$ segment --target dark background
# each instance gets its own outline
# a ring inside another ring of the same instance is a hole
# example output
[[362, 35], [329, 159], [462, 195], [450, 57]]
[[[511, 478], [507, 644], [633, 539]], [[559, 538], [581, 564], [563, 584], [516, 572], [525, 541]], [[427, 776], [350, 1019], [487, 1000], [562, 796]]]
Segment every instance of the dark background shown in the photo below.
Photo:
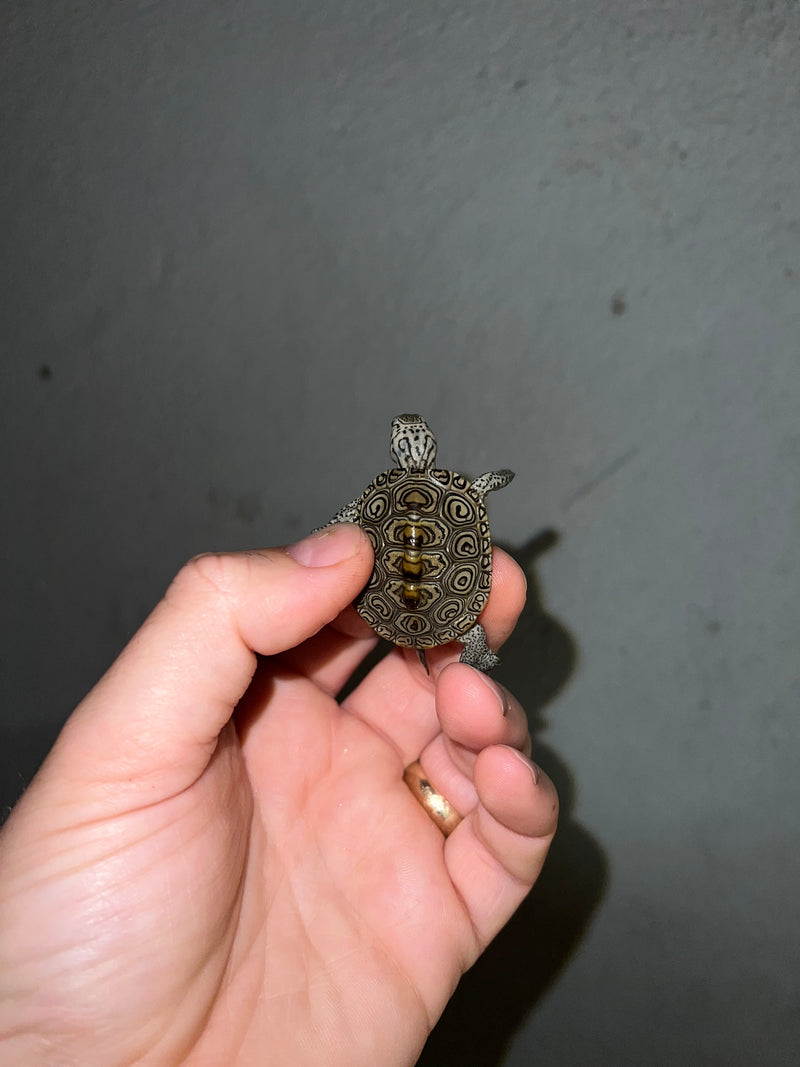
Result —
[[794, 3], [584, 0], [521, 2], [287, 2], [4, 3], [0, 12], [2, 296], [3, 618], [2, 803], [13, 804], [68, 712], [131, 635], [184, 559], [200, 550], [283, 543], [323, 521], [388, 463], [388, 421], [401, 410], [421, 411], [439, 436], [441, 461], [471, 474], [510, 465], [518, 479], [491, 499], [494, 533], [527, 565], [532, 599], [498, 674], [529, 707], [539, 760], [560, 784], [566, 815], [542, 882], [509, 929], [465, 981], [422, 1059], [431, 1065], [788, 1065], [798, 1063], [800, 623], [798, 558], [800, 451], [800, 9]]

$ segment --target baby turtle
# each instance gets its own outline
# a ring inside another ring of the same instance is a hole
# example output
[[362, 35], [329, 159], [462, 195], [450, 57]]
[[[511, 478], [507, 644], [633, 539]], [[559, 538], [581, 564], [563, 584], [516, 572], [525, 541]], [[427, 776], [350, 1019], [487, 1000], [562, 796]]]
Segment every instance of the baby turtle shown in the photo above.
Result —
[[434, 468], [438, 442], [426, 422], [420, 415], [404, 414], [392, 420], [391, 453], [397, 466], [378, 475], [358, 498], [339, 511], [329, 523], [354, 522], [361, 526], [372, 543], [376, 559], [370, 580], [355, 604], [358, 613], [381, 636], [395, 644], [416, 649], [426, 670], [425, 650], [456, 640], [464, 644], [461, 661], [488, 673], [500, 661], [488, 646], [484, 629], [476, 620], [487, 601], [491, 584], [492, 546], [484, 495], [508, 485], [515, 475], [507, 469], [485, 473], [473, 482], [453, 471]]

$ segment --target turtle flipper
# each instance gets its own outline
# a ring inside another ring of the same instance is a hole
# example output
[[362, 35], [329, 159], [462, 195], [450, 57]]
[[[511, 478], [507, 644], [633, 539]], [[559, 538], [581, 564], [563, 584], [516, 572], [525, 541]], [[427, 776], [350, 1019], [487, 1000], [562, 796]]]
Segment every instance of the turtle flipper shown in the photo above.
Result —
[[499, 663], [499, 658], [488, 646], [484, 629], [481, 624], [477, 623], [459, 639], [464, 646], [460, 661], [487, 673], [494, 669]]
[[497, 471], [488, 472], [475, 479], [472, 483], [472, 487], [480, 496], [484, 496], [486, 493], [503, 488], [509, 484], [515, 476], [514, 472], [508, 469], [502, 469]]

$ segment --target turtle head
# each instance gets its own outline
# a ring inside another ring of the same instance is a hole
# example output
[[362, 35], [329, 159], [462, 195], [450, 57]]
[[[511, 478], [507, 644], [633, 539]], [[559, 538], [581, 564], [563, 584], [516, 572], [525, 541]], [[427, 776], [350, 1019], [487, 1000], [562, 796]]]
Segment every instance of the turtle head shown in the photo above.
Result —
[[437, 444], [435, 436], [429, 428], [424, 418], [415, 414], [398, 415], [392, 422], [391, 439], [391, 454], [398, 467], [411, 471], [425, 471], [432, 467], [436, 458]]

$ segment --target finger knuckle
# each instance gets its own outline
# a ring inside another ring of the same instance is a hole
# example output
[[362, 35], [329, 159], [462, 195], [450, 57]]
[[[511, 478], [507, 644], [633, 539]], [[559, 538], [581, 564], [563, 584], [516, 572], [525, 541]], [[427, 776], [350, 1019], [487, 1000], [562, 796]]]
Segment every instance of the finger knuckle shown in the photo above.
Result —
[[201, 597], [210, 595], [215, 598], [228, 600], [233, 596], [236, 586], [236, 573], [238, 569], [234, 557], [228, 554], [208, 552], [197, 555], [186, 562], [174, 579], [168, 591], [168, 595], [188, 595]]

